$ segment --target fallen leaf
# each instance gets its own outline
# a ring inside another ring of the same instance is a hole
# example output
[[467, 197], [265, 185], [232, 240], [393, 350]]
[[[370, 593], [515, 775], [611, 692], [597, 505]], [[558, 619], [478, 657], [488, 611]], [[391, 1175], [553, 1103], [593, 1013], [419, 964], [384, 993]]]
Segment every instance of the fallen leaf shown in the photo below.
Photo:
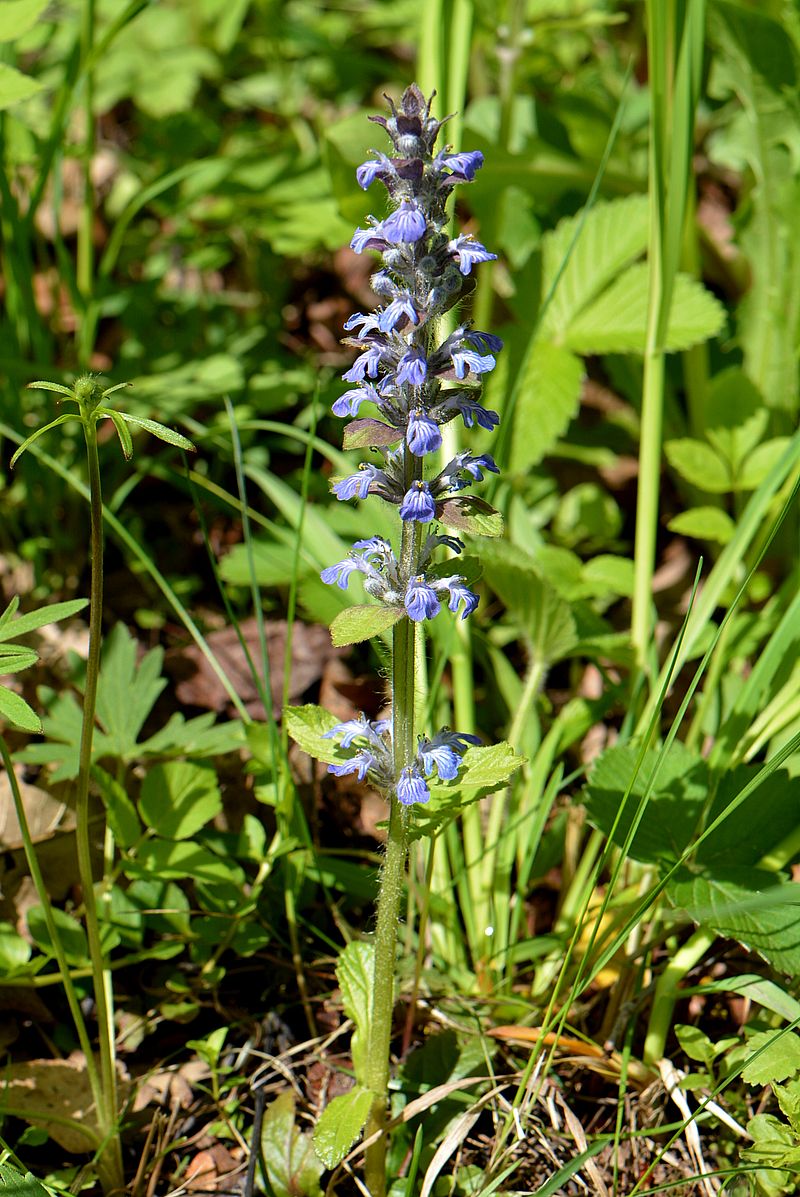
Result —
[[221, 1144], [216, 1144], [212, 1148], [198, 1152], [189, 1163], [184, 1178], [184, 1186], [189, 1191], [205, 1191], [214, 1190], [233, 1171], [240, 1165], [237, 1159]]
[[[5, 1112], [46, 1131], [52, 1139], [68, 1152], [84, 1153], [96, 1150], [101, 1138], [84, 1055], [74, 1052], [67, 1060], [36, 1060], [5, 1066], [3, 1072], [3, 1107]], [[129, 1086], [128, 1073], [117, 1064], [120, 1097], [122, 1101]]]

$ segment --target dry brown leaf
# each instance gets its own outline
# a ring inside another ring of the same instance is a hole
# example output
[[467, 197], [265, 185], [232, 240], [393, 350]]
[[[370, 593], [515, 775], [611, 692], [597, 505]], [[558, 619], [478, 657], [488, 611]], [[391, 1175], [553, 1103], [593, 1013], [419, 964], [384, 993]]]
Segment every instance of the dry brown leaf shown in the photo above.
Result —
[[[37, 1060], [9, 1065], [3, 1071], [4, 1090], [3, 1095], [4, 1111], [46, 1131], [52, 1139], [68, 1152], [83, 1153], [95, 1150], [101, 1140], [84, 1055], [74, 1052], [67, 1060]], [[123, 1099], [129, 1083], [127, 1073], [118, 1065], [120, 1095]]]
[[[56, 830], [64, 830], [65, 824], [74, 826], [74, 817], [68, 824], [69, 808], [46, 791], [17, 778], [21, 797], [33, 841], [37, 843], [52, 836]], [[16, 850], [24, 847], [12, 790], [8, 776], [4, 771], [0, 776], [0, 846], [4, 850]]]
[[[193, 644], [167, 653], [167, 666], [176, 683], [175, 692], [180, 703], [216, 711], [223, 711], [229, 704], [228, 694], [197, 646]], [[319, 680], [328, 660], [342, 655], [349, 650], [332, 647], [328, 629], [321, 626], [295, 623], [292, 636], [292, 663], [289, 691], [289, 701], [297, 701], [312, 684]], [[211, 633], [206, 640], [251, 716], [263, 719], [265, 715], [252, 674], [235, 629], [226, 627]], [[281, 706], [287, 627], [286, 621], [268, 621], [265, 625], [273, 705], [277, 713]], [[258, 622], [255, 617], [240, 623], [240, 629], [256, 670], [260, 672], [261, 655]]]
[[239, 1165], [237, 1159], [221, 1144], [216, 1144], [209, 1149], [198, 1152], [189, 1163], [184, 1178], [184, 1186], [189, 1191], [207, 1191], [216, 1189]]

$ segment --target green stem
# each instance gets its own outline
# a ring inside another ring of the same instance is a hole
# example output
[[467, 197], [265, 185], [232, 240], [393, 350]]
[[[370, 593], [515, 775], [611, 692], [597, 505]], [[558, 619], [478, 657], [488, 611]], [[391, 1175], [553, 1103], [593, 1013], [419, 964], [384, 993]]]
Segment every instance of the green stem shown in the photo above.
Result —
[[702, 959], [717, 937], [713, 931], [699, 928], [669, 961], [657, 982], [645, 1040], [643, 1059], [644, 1065], [653, 1066], [663, 1057], [667, 1035], [671, 1026], [674, 1007], [678, 998], [678, 986], [688, 972]]
[[652, 620], [652, 583], [655, 563], [659, 505], [664, 384], [664, 356], [660, 350], [649, 348], [645, 356], [636, 518], [632, 628], [632, 638], [639, 668], [647, 671], [650, 657]]
[[116, 1132], [118, 1119], [114, 1043], [113, 997], [110, 971], [107, 967], [101, 940], [92, 869], [89, 809], [89, 787], [102, 636], [103, 570], [103, 505], [95, 423], [90, 415], [83, 418], [83, 427], [86, 442], [90, 490], [91, 528], [91, 577], [89, 645], [84, 696], [76, 800], [76, 840], [79, 876], [83, 893], [87, 936], [97, 1012], [101, 1083], [103, 1098], [98, 1107], [98, 1121], [105, 1143], [105, 1172], [115, 1178], [113, 1188], [123, 1184], [122, 1162], [119, 1139]]
[[[388, 840], [378, 896], [375, 941], [375, 958], [366, 1084], [375, 1097], [365, 1130], [366, 1137], [385, 1130], [387, 1118], [390, 1066], [390, 1053], [398, 928], [407, 853], [407, 812], [391, 792]], [[393, 628], [392, 721], [394, 775], [396, 780], [415, 755], [415, 682], [416, 623], [405, 617]], [[365, 1178], [371, 1197], [384, 1197], [386, 1189], [387, 1134], [383, 1133], [367, 1149], [365, 1155]], [[400, 562], [402, 576], [409, 577], [415, 573], [421, 542], [421, 524], [403, 523]], [[422, 460], [406, 449], [404, 455], [404, 474], [407, 488], [422, 475]]]
[[80, 366], [87, 367], [92, 351], [92, 332], [93, 322], [89, 316], [92, 294], [94, 266], [93, 239], [94, 213], [94, 197], [91, 173], [95, 147], [95, 129], [93, 109], [93, 72], [90, 66], [94, 44], [95, 0], [84, 0], [81, 29], [81, 63], [85, 72], [84, 87], [84, 110], [85, 130], [83, 152], [83, 188], [82, 205], [77, 234], [77, 283], [83, 306], [79, 329], [78, 356]]

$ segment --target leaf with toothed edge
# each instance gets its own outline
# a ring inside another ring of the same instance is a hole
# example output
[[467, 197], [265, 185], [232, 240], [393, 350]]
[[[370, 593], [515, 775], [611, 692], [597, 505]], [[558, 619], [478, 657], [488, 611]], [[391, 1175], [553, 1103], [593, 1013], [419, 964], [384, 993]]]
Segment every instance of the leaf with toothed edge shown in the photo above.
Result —
[[407, 614], [404, 607], [363, 605], [358, 605], [346, 609], [337, 615], [330, 626], [332, 642], [335, 648], [367, 640], [389, 629]]

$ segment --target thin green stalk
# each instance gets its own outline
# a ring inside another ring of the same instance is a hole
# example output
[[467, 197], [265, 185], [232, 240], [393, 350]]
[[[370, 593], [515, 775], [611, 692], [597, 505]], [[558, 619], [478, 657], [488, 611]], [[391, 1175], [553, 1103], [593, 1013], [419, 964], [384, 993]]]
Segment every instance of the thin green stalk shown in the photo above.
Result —
[[89, 812], [89, 786], [102, 638], [103, 572], [103, 505], [95, 423], [83, 418], [82, 423], [86, 442], [90, 492], [91, 543], [91, 570], [89, 644], [85, 684], [76, 798], [76, 842], [79, 874], [83, 895], [87, 936], [97, 1014], [101, 1085], [103, 1096], [97, 1111], [98, 1121], [105, 1143], [104, 1155], [106, 1170], [114, 1179], [114, 1188], [123, 1184], [121, 1149], [117, 1133], [118, 1111], [114, 1045], [113, 991], [101, 940], [92, 869]]
[[652, 1067], [663, 1057], [667, 1036], [671, 1027], [674, 1008], [679, 994], [679, 984], [690, 970], [703, 958], [718, 936], [713, 931], [699, 927], [692, 936], [667, 963], [657, 982], [644, 1045], [643, 1062]]
[[93, 84], [93, 72], [90, 65], [94, 41], [95, 15], [95, 0], [84, 0], [81, 24], [81, 62], [85, 73], [83, 104], [85, 126], [84, 135], [82, 173], [83, 191], [81, 209], [77, 232], [77, 284], [82, 303], [82, 314], [79, 326], [78, 349], [79, 366], [88, 366], [92, 350], [92, 324], [86, 317], [92, 299], [94, 264], [93, 239], [94, 211], [94, 194], [91, 174], [95, 148], [95, 126], [93, 108], [94, 89]]

